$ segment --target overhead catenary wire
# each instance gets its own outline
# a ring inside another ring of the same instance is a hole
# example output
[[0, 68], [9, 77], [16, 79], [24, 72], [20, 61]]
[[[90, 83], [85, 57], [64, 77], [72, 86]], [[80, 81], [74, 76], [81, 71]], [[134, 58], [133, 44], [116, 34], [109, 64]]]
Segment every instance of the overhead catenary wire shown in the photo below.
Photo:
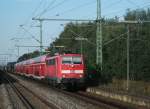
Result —
[[[32, 21], [32, 17], [35, 16], [39, 16], [34, 14], [37, 13], [37, 12], [42, 5], [43, 5], [44, 1], [45, 0], [41, 0], [35, 9], [25, 22], [25, 23], [22, 24], [24, 25], [28, 24], [28, 21], [31, 20]], [[47, 8], [50, 7], [51, 3], [57, 0], [53, 0], [48, 6]], [[29, 29], [31, 28], [31, 25], [34, 25], [32, 24], [36, 22], [32, 22], [30, 26]]]
[[130, 0], [127, 0], [127, 2], [133, 5], [138, 8], [139, 8], [141, 7], [134, 2]]
[[20, 25], [21, 28], [26, 32], [35, 40], [39, 43], [41, 42], [39, 40], [35, 38], [36, 37], [22, 26], [24, 25]]
[[[53, 0], [48, 6], [40, 15], [45, 13], [51, 6], [56, 0]], [[36, 40], [38, 42], [40, 41], [34, 37], [27, 29], [24, 30], [30, 34], [31, 37], [32, 35], [32, 38]], [[54, 6], [57, 6], [67, 1], [65, 0], [64, 1]], [[31, 28], [32, 27], [28, 28], [31, 29]], [[54, 8], [53, 6], [52, 8]]]
[[[74, 34], [74, 35], [77, 39], [77, 36], [79, 38], [80, 37], [85, 38], [85, 37], [79, 34], [78, 34], [75, 32], [70, 28], [69, 27], [69, 31]], [[95, 46], [96, 46], [96, 44], [88, 40], [84, 40], [91, 44]], [[73, 39], [73, 37], [71, 38], [65, 38], [65, 39], [70, 40], [68, 39]], [[95, 26], [94, 24], [93, 26]], [[63, 39], [64, 39], [64, 38], [63, 38]]]
[[35, 17], [39, 17], [38, 16], [40, 17], [47, 12], [50, 7], [56, 2], [56, 0], [52, 0], [49, 4], [40, 14]]
[[[55, 5], [51, 7], [51, 5], [50, 5], [39, 14], [39, 18], [40, 17], [44, 14], [49, 11], [51, 11], [57, 7], [62, 5], [63, 4], [67, 1], [69, 0], [64, 0]], [[52, 4], [57, 0], [54, 0], [50, 3]]]
[[[126, 32], [122, 34], [107, 42], [104, 42], [103, 46], [104, 45], [105, 46], [114, 41], [121, 38], [129, 32]], [[75, 35], [75, 36], [80, 37], [84, 37], [82, 36], [79, 34], [78, 34], [71, 29], [69, 27], [69, 31]], [[88, 40], [86, 40], [87, 42], [95, 46], [96, 46], [96, 44]]]
[[[94, 1], [90, 2], [92, 1], [85, 3], [78, 6], [72, 8], [68, 10], [64, 11], [60, 13], [57, 13], [56, 16], [58, 16], [71, 12], [75, 10], [79, 10], [77, 9], [82, 8], [84, 7], [92, 4], [96, 4], [96, 2], [92, 2]], [[111, 6], [115, 6], [113, 5], [119, 3], [123, 0], [119, 0], [117, 1], [112, 3], [105, 7], [106, 8], [110, 8]], [[94, 12], [91, 12], [92, 15]], [[84, 17], [88, 17], [89, 15], [88, 16], [84, 16]]]
[[[104, 16], [111, 15], [117, 13], [117, 14], [122, 12], [123, 11], [125, 10], [123, 8], [122, 10], [118, 10], [113, 12], [108, 13], [102, 16]], [[140, 9], [141, 8], [149, 7], [150, 5], [150, 4], [149, 5], [145, 5], [138, 8]], [[124, 15], [120, 16], [116, 16], [119, 18], [124, 17]], [[131, 8], [134, 9], [136, 8]]]
[[[42, 0], [41, 0], [34, 10], [29, 16], [23, 24], [24, 25], [30, 24], [29, 23], [31, 19], [31, 25], [32, 25], [34, 25], [32, 24], [36, 22], [32, 22], [32, 18], [42, 5], [44, 1]], [[27, 31], [23, 31], [23, 35], [21, 35], [22, 37], [25, 36], [26, 32]], [[25, 30], [29, 31], [31, 28], [31, 26], [27, 29]]]
[[121, 3], [122, 1], [123, 0], [119, 0], [117, 1], [116, 1], [110, 4], [103, 8], [101, 9], [106, 9], [111, 8], [111, 7], [116, 5], [117, 4]]
[[[45, 7], [44, 0], [41, 0], [39, 4], [35, 10], [34, 10], [32, 14], [29, 18], [31, 21], [31, 23], [28, 29], [28, 31], [31, 29], [35, 22], [32, 21], [32, 17], [34, 16], [38, 16], [36, 15], [35, 15], [39, 9], [40, 8], [42, 8], [42, 4], [44, 8]], [[25, 24], [24, 23], [24, 25], [25, 25]], [[25, 32], [25, 31], [24, 30], [24, 32]]]
[[108, 13], [107, 13], [102, 16], [114, 15], [116, 12], [118, 14], [123, 12], [125, 10], [123, 9], [121, 10], [119, 10]]
[[126, 32], [122, 34], [109, 41], [104, 43], [103, 45], [105, 46], [114, 41], [115, 40], [122, 38], [122, 37], [128, 33], [129, 32]]
[[[102, 8], [102, 10], [110, 8], [113, 6], [116, 6], [114, 5], [118, 4], [122, 2], [122, 0], [117, 0], [119, 1], [116, 1]], [[92, 15], [94, 15], [92, 14], [96, 12], [92, 12], [88, 15], [82, 17], [87, 17]], [[113, 13], [117, 13], [118, 11], [116, 12], [112, 12], [113, 15]], [[121, 9], [121, 11], [119, 10], [119, 12], [123, 12], [122, 11]], [[112, 13], [110, 13], [106, 14], [109, 15]], [[105, 16], [107, 15], [102, 15]], [[93, 18], [95, 18], [94, 16]]]
[[[117, 2], [121, 2], [119, 1], [121, 0], [117, 1]], [[63, 2], [63, 1], [62, 0], [62, 2]]]
[[[150, 6], [150, 3], [149, 5], [150, 2], [145, 3], [144, 3], [139, 6], [132, 1], [131, 0], [127, 0], [127, 2], [133, 5], [134, 5], [136, 6], [133, 8], [133, 7], [129, 9], [134, 9], [135, 9], [135, 7], [138, 8], [139, 9], [143, 8], [148, 7]], [[104, 16], [111, 15], [117, 13], [117, 14], [120, 13], [124, 11], [124, 9], [119, 10], [115, 11], [102, 15]], [[146, 4], [146, 5], [145, 6], [145, 4]]]
[[75, 11], [80, 8], [82, 8], [92, 4], [97, 4], [95, 2], [91, 1], [83, 4], [81, 4], [72, 8], [59, 13], [58, 14], [60, 15], [65, 14], [70, 12]]
[[[114, 38], [109, 41], [106, 42], [105, 41], [103, 45], [105, 46], [112, 42], [121, 38], [123, 38], [123, 36], [124, 36], [129, 32], [124, 32], [126, 33], [123, 33], [118, 36]], [[80, 37], [84, 37], [82, 36], [79, 34], [78, 34], [71, 29], [69, 27], [69, 31], [73, 33], [74, 35]], [[96, 44], [88, 40], [86, 40], [87, 42], [95, 46], [96, 46]], [[136, 40], [138, 40], [137, 38]]]
[[37, 6], [31, 14], [30, 16], [29, 14], [29, 16], [25, 22], [23, 23], [24, 25], [28, 24], [28, 23], [38, 10], [41, 6], [43, 4], [43, 0], [41, 0]]
[[121, 0], [119, 0], [119, 1], [120, 1]]

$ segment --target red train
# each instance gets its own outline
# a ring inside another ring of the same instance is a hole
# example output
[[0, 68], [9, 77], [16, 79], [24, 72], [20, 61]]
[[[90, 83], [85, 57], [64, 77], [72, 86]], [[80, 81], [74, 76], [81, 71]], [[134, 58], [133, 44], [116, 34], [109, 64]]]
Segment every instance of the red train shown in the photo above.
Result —
[[17, 63], [15, 65], [15, 69], [16, 73], [31, 77], [43, 80], [43, 79], [46, 80], [54, 85], [59, 87], [63, 86], [67, 87], [69, 86], [82, 87], [84, 86], [84, 78], [85, 74], [84, 73], [85, 68], [83, 60], [83, 56], [79, 54], [64, 54], [60, 55], [61, 54], [53, 56], [52, 57], [48, 55], [45, 55], [31, 59]]

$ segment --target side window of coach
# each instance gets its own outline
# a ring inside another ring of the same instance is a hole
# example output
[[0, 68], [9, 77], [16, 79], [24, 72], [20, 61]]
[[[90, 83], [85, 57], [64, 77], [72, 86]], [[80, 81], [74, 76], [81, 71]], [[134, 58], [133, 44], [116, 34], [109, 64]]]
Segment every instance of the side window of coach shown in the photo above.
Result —
[[49, 65], [55, 65], [55, 59], [50, 59], [52, 60], [47, 60], [47, 65], [51, 66]]

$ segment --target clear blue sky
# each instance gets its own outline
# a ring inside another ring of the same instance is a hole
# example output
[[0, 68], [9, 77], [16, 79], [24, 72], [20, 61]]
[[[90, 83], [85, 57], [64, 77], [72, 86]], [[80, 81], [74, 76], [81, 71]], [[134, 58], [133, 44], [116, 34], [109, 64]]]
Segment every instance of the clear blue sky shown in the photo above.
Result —
[[[39, 36], [39, 28], [33, 27], [30, 26], [33, 25], [35, 26], [38, 25], [38, 22], [32, 21], [32, 17], [38, 17], [41, 13], [41, 17], [48, 18], [75, 18], [79, 19], [82, 18], [91, 19], [95, 19], [96, 17], [96, 0], [0, 0], [0, 50], [0, 54], [10, 53], [18, 55], [17, 54], [17, 50], [14, 45], [38, 45], [38, 44], [34, 39], [30, 38], [31, 36], [19, 27], [19, 25], [24, 24], [26, 29], [28, 29], [38, 40]], [[102, 16], [109, 17], [119, 16], [123, 16], [127, 8], [133, 9], [140, 8], [148, 8], [150, 5], [150, 1], [148, 0], [102, 0]], [[54, 38], [58, 36], [63, 29], [63, 27], [59, 25], [66, 22], [46, 22], [44, 23], [43, 32], [43, 41], [46, 46], [50, 44]], [[24, 53], [31, 52], [39, 48], [21, 48], [20, 51], [20, 56]], [[13, 38], [17, 38], [26, 38], [28, 39], [20, 40], [10, 40]], [[10, 59], [8, 60], [12, 61], [16, 59], [16, 58], [17, 57], [13, 56], [8, 58]], [[0, 60], [5, 57], [7, 56], [0, 56]]]

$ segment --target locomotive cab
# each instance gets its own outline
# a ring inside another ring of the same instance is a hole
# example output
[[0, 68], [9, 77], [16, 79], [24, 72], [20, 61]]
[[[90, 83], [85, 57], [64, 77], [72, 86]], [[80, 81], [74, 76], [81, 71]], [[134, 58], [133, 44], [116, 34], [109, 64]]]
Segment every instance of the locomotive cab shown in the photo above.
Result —
[[[66, 86], [77, 86], [77, 87], [84, 84], [84, 64], [82, 55], [78, 54], [66, 54], [62, 55], [56, 56], [55, 57], [47, 59], [46, 64], [47, 62], [47, 74], [49, 79], [54, 79], [51, 81], [55, 81], [56, 84], [61, 84], [62, 86], [62, 84]], [[51, 77], [53, 78], [50, 78]]]
[[62, 83], [71, 85], [72, 86], [79, 86], [79, 88], [81, 84], [81, 87], [84, 83], [84, 70], [83, 57], [80, 55], [75, 54], [69, 55], [70, 54], [61, 56], [61, 71]]
[[84, 75], [84, 68], [82, 58], [81, 56], [62, 56], [61, 70], [62, 78], [74, 78], [78, 79], [83, 77]]

